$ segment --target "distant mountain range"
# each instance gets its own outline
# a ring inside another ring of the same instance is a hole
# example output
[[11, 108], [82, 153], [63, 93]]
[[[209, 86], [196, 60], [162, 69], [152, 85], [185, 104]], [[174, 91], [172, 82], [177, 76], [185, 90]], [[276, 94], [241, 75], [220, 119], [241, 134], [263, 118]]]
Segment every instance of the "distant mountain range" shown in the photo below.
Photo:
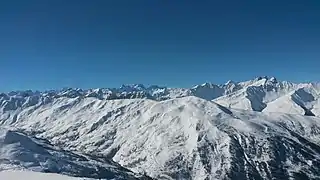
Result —
[[101, 100], [126, 99], [147, 99], [159, 101], [176, 98], [190, 96], [194, 96], [216, 102], [227, 107], [238, 109], [269, 112], [280, 112], [316, 116], [320, 115], [320, 105], [319, 101], [320, 93], [320, 84], [316, 83], [293, 83], [285, 81], [279, 81], [274, 77], [259, 77], [252, 80], [241, 82], [228, 81], [226, 84], [218, 85], [210, 83], [206, 83], [189, 88], [172, 88], [157, 86], [155, 85], [147, 87], [141, 84], [127, 85], [123, 85], [119, 88], [102, 88], [85, 90], [72, 88], [65, 88], [61, 90], [54, 90], [42, 92], [36, 91], [16, 91], [0, 94], [0, 104], [3, 111], [15, 110], [21, 107], [27, 107], [37, 105], [43, 105], [51, 102], [55, 99], [62, 97], [71, 98], [80, 98], [93, 97]]

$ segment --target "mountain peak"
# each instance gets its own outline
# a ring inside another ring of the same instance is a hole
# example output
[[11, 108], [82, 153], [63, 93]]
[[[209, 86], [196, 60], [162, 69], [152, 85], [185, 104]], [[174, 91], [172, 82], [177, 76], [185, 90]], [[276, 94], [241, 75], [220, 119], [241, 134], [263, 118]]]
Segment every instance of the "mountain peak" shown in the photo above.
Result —
[[257, 77], [253, 80], [258, 81], [263, 79], [264, 78], [260, 76]]
[[224, 85], [228, 86], [229, 85], [235, 84], [235, 82], [231, 80], [228, 80]]
[[273, 83], [277, 83], [278, 82], [276, 78], [275, 77], [271, 77], [270, 76], [269, 81]]
[[135, 91], [140, 90], [138, 91], [144, 90], [146, 89], [144, 85], [142, 84], [123, 84], [119, 89], [123, 91]]
[[204, 83], [200, 85], [203, 87], [211, 87], [213, 85], [211, 83], [207, 82]]
[[270, 78], [267, 76], [259, 76], [257, 77], [253, 80], [257, 81], [264, 80], [262, 79], [268, 80]]

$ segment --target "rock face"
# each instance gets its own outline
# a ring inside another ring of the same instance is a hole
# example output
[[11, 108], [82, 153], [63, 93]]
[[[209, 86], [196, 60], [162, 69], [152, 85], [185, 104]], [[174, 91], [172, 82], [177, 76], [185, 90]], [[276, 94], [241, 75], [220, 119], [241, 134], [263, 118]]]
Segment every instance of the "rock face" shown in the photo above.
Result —
[[[110, 162], [114, 161], [124, 167], [136, 173], [145, 174], [155, 179], [190, 179], [194, 180], [219, 179], [315, 179], [320, 178], [320, 118], [294, 114], [248, 111], [240, 109], [236, 110], [198, 97], [190, 96], [159, 101], [147, 99], [125, 99], [109, 100], [92, 97], [80, 97], [59, 96], [51, 98], [49, 102], [26, 106], [21, 105], [15, 109], [3, 111], [0, 120], [1, 126], [17, 130], [42, 139], [46, 139], [55, 146], [59, 146], [71, 153], [80, 152], [103, 157]], [[86, 163], [79, 161], [83, 167], [90, 168], [94, 158], [81, 155], [83, 161], [90, 161]], [[42, 151], [49, 151], [43, 148], [40, 152], [32, 152], [41, 156], [49, 156]], [[76, 155], [69, 154], [66, 159], [71, 159], [67, 162], [79, 162], [72, 159]], [[6, 145], [3, 149], [9, 149]], [[68, 172], [74, 176], [78, 175]]]

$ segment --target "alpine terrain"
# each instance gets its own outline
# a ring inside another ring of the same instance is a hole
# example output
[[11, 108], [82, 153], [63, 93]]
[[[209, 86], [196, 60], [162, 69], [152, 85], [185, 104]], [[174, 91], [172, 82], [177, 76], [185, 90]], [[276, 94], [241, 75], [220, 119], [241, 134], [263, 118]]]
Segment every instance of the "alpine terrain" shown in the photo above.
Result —
[[252, 80], [241, 82], [230, 81], [221, 85], [206, 83], [189, 88], [170, 88], [153, 85], [149, 87], [140, 84], [124, 85], [119, 88], [104, 88], [87, 90], [68, 88], [43, 92], [33, 91], [18, 91], [0, 94], [0, 177], [33, 175], [37, 178], [70, 179], [142, 179], [213, 180], [217, 179], [230, 180], [263, 180], [320, 179], [320, 83], [296, 83], [280, 81], [273, 77], [258, 77]]

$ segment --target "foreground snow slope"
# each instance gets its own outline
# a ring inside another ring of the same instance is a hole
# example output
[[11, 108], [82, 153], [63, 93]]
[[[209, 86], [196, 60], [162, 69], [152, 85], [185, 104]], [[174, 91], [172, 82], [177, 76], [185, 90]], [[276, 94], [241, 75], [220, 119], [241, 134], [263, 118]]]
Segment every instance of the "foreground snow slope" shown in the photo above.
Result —
[[3, 180], [91, 180], [87, 178], [79, 178], [56, 174], [48, 173], [44, 173], [29, 171], [1, 171], [0, 174], [0, 179]]
[[137, 172], [144, 172], [155, 179], [192, 179], [196, 180], [213, 179], [300, 179], [315, 179], [320, 178], [320, 119], [316, 117], [274, 113], [263, 113], [229, 109], [210, 101], [191, 96], [161, 101], [142, 99], [102, 100], [93, 97], [78, 97], [74, 98], [64, 97], [55, 98], [50, 102], [2, 112], [0, 119], [1, 126], [10, 126], [38, 137], [48, 139], [54, 144], [70, 150], [102, 155], [106, 158], [110, 158], [127, 168]]
[[[71, 176], [105, 179], [121, 179], [125, 180], [130, 179], [138, 179], [135, 174], [117, 164], [117, 163], [111, 161], [104, 158], [87, 155], [83, 155], [70, 152], [57, 148], [49, 144], [48, 141], [31, 138], [19, 132], [0, 128], [0, 171], [11, 170], [29, 170], [40, 172], [46, 172], [63, 174]], [[46, 177], [48, 176], [44, 175], [42, 176]]]

